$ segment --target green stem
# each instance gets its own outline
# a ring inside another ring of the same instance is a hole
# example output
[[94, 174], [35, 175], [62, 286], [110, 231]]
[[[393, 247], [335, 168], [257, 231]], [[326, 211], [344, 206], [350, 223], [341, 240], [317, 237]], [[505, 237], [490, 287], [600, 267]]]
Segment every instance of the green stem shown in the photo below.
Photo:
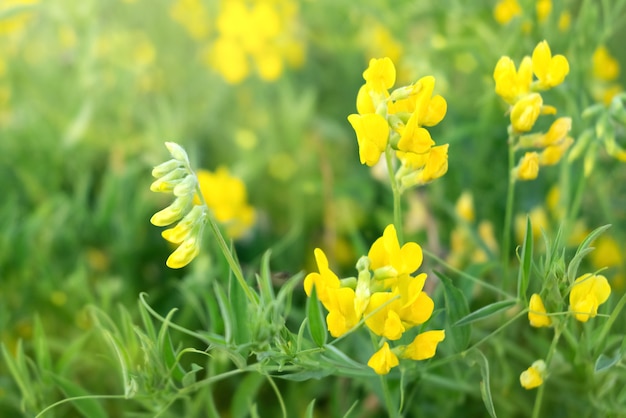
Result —
[[566, 238], [568, 238], [571, 233], [571, 228], [572, 228], [578, 214], [581, 205], [583, 193], [585, 188], [586, 180], [584, 174], [581, 174], [577, 184], [576, 190], [572, 201], [571, 205], [567, 205], [568, 209], [567, 211], [566, 220], [565, 231], [567, 234]]
[[527, 314], [528, 310], [523, 310], [502, 325], [498, 328], [474, 344], [469, 348], [464, 352], [466, 352], [470, 351], [472, 349], [477, 347], [483, 343], [490, 338], [497, 334], [523, 315]]
[[[207, 216], [208, 224], [219, 246], [233, 273], [243, 290], [250, 303], [255, 307], [258, 303], [258, 299], [252, 291], [246, 281], [243, 275], [240, 264], [236, 261], [217, 224], [210, 209], [209, 208], [203, 195], [198, 181], [196, 181], [196, 193], [200, 200], [207, 210]], [[197, 176], [190, 166], [185, 167], [197, 180]]]
[[509, 265], [512, 222], [512, 218], [514, 201], [515, 181], [515, 177], [513, 176], [514, 160], [515, 155], [513, 143], [515, 138], [511, 135], [508, 140], [508, 169], [509, 181], [507, 193], [505, 215], [503, 234], [503, 247], [502, 256], [503, 278], [503, 289], [507, 290], [509, 281]]
[[395, 418], [399, 417], [397, 409], [394, 406], [386, 377], [383, 375], [379, 375], [386, 407], [388, 414], [389, 418]]
[[[561, 329], [555, 329], [555, 333], [545, 362], [546, 364], [546, 370], [548, 370], [552, 358], [556, 351], [556, 347], [561, 335]], [[534, 405], [533, 409], [532, 418], [538, 418], [540, 412], [542, 401], [543, 396], [545, 388], [545, 383], [539, 386]]]
[[468, 279], [476, 284], [491, 290], [495, 293], [505, 296], [510, 299], [515, 299], [517, 296], [512, 295], [505, 291], [495, 286], [469, 274], [452, 266], [447, 263], [442, 259], [426, 249], [422, 248], [423, 254], [434, 260], [447, 269], [451, 271], [460, 275], [460, 276]]
[[624, 294], [619, 301], [610, 316], [608, 321], [604, 325], [602, 329], [598, 338], [593, 340], [598, 342], [595, 347], [596, 349], [603, 346], [602, 344], [604, 341], [613, 324], [617, 319], [622, 310], [626, 304], [626, 294]]
[[402, 221], [401, 194], [395, 175], [391, 148], [387, 147], [385, 154], [387, 169], [393, 195], [394, 217], [394, 224], [396, 231], [399, 244], [402, 246], [404, 242], [403, 225]]

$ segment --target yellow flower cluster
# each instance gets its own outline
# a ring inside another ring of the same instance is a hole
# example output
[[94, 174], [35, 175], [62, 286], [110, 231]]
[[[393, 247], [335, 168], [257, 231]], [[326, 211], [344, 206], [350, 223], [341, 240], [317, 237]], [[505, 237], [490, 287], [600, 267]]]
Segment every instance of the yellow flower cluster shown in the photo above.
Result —
[[603, 44], [595, 50], [592, 57], [593, 82], [592, 87], [592, 92], [595, 99], [607, 105], [609, 104], [615, 95], [623, 91], [622, 86], [616, 82], [620, 74], [620, 66], [618, 60], [612, 56], [608, 49]]
[[191, 262], [199, 253], [202, 235], [208, 214], [206, 205], [193, 205], [193, 200], [196, 194], [197, 186], [197, 179], [191, 168], [187, 154], [181, 146], [172, 142], [164, 143], [173, 158], [157, 166], [152, 171], [152, 175], [157, 179], [150, 185], [150, 190], [154, 192], [173, 194], [176, 198], [171, 205], [153, 215], [149, 221], [156, 226], [168, 226], [177, 222], [176, 226], [162, 232], [162, 236], [168, 241], [179, 246], [169, 257], [166, 262], [167, 266], [171, 268], [182, 268]]
[[[501, 0], [496, 3], [493, 11], [494, 19], [501, 25], [506, 25], [514, 19], [523, 15], [523, 9], [517, 0]], [[535, 5], [534, 16], [539, 24], [546, 22], [552, 12], [553, 7], [552, 0], [536, 0]], [[567, 10], [563, 10], [559, 16], [558, 23], [558, 29], [564, 32], [569, 28], [571, 22], [571, 13]], [[526, 33], [530, 33], [533, 23], [528, 17], [522, 24], [522, 30]]]
[[429, 132], [425, 127], [431, 127], [439, 123], [446, 115], [447, 103], [441, 95], [432, 96], [436, 79], [432, 76], [425, 76], [412, 85], [398, 88], [389, 93], [396, 81], [396, 69], [390, 58], [386, 57], [379, 59], [372, 59], [363, 74], [366, 83], [359, 90], [356, 103], [358, 114], [349, 115], [348, 120], [355, 131], [357, 138], [361, 163], [373, 167], [379, 160], [383, 153], [394, 151], [401, 164], [395, 175], [402, 191], [411, 187], [428, 183], [444, 175], [448, 168], [448, 144], [436, 146]]
[[282, 74], [285, 62], [293, 67], [300, 66], [304, 59], [304, 45], [293, 36], [298, 11], [296, 2], [289, 0], [255, 0], [251, 2], [237, 0], [221, 1], [219, 14], [216, 21], [217, 39], [205, 49], [203, 56], [205, 63], [218, 72], [228, 83], [237, 84], [247, 78], [254, 68], [261, 79], [267, 81], [274, 81]]
[[[235, 239], [240, 238], [246, 234], [255, 223], [256, 215], [254, 208], [247, 204], [247, 194], [246, 187], [243, 181], [237, 177], [233, 177], [225, 167], [220, 167], [214, 173], [206, 170], [198, 170], [196, 174], [201, 192], [205, 202], [217, 221], [225, 226], [227, 235], [231, 238]], [[201, 201], [197, 195], [194, 199], [194, 204], [200, 205]]]
[[[557, 109], [552, 106], [544, 105], [542, 96], [539, 92], [556, 86], [562, 83], [569, 72], [569, 65], [567, 59], [561, 55], [552, 56], [550, 48], [546, 41], [542, 41], [535, 48], [531, 57], [525, 56], [517, 70], [512, 59], [506, 56], [501, 57], [494, 70], [495, 90], [497, 94], [509, 104], [510, 122], [510, 132], [512, 137], [519, 137], [519, 141], [514, 148], [539, 148], [542, 152], [532, 151], [526, 152], [515, 169], [513, 174], [516, 179], [523, 180], [532, 180], [537, 178], [540, 166], [547, 166], [556, 164], [573, 142], [572, 138], [568, 136], [571, 126], [571, 118], [564, 117], [556, 119], [546, 134], [535, 134], [523, 135], [532, 130], [540, 114], [555, 114]], [[538, 80], [533, 81], [533, 73]]]
[[384, 232], [372, 245], [367, 256], [361, 257], [357, 263], [358, 278], [341, 279], [329, 268], [327, 258], [321, 249], [314, 250], [319, 272], [307, 274], [304, 283], [305, 292], [310, 295], [315, 287], [317, 296], [329, 313], [326, 320], [330, 334], [334, 337], [339, 337], [353, 329], [363, 320], [371, 332], [381, 337], [381, 348], [370, 358], [368, 365], [378, 374], [387, 374], [391, 369], [399, 364], [399, 358], [418, 360], [428, 359], [434, 356], [438, 344], [445, 338], [444, 330], [427, 331], [417, 335], [412, 343], [391, 348], [387, 341], [395, 341], [401, 338], [406, 331], [425, 322], [431, 317], [434, 307], [434, 302], [423, 290], [427, 274], [411, 275], [420, 267], [422, 260], [422, 251], [419, 245], [411, 242], [400, 247], [394, 225], [388, 225]]

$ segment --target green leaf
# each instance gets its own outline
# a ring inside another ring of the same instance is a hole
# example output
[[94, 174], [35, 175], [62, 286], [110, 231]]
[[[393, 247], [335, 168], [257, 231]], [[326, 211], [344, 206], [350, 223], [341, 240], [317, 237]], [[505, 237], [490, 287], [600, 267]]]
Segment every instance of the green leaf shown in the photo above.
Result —
[[482, 398], [488, 413], [493, 418], [497, 418], [490, 388], [490, 375], [489, 362], [483, 353], [477, 349], [472, 349], [467, 357], [469, 361], [474, 364], [478, 364], [481, 373], [482, 379], [480, 383], [480, 389]]
[[230, 303], [233, 314], [232, 321], [234, 342], [239, 345], [246, 344], [250, 341], [250, 319], [248, 315], [248, 304], [245, 293], [237, 280], [232, 276], [229, 281], [229, 295]]
[[275, 297], [271, 279], [270, 263], [270, 259], [271, 251], [267, 250], [264, 254], [261, 261], [261, 274], [257, 276], [257, 281], [259, 286], [259, 290], [262, 303], [268, 305], [272, 303]]
[[41, 371], [47, 371], [51, 370], [51, 360], [50, 353], [46, 336], [44, 332], [40, 318], [37, 314], [34, 319], [34, 328], [33, 339], [35, 355], [35, 360], [38, 367]]
[[307, 316], [310, 334], [314, 342], [321, 348], [326, 343], [327, 337], [327, 333], [326, 324], [321, 309], [320, 303], [318, 300], [315, 287], [313, 287], [312, 292], [307, 301]]
[[182, 379], [182, 383], [183, 387], [187, 387], [197, 382], [196, 374], [204, 368], [195, 363], [191, 363], [191, 370], [185, 374], [183, 378]]
[[621, 352], [617, 352], [611, 357], [604, 355], [606, 354], [601, 354], [596, 361], [594, 368], [594, 372], [598, 373], [606, 370], [617, 364], [621, 360], [622, 356]]
[[89, 398], [90, 393], [86, 391], [80, 386], [60, 376], [50, 374], [51, 377], [68, 398], [81, 397], [81, 399], [73, 400], [72, 403], [81, 414], [82, 415], [87, 418], [107, 418], [108, 416], [102, 405], [97, 400]]
[[589, 247], [595, 239], [601, 234], [612, 226], [608, 224], [597, 228], [593, 231], [582, 241], [577, 250], [575, 255], [570, 262], [567, 269], [567, 277], [570, 284], [574, 282], [576, 278], [578, 269], [580, 264], [585, 256], [595, 248]]
[[343, 418], [349, 418], [349, 417], [355, 410], [359, 402], [357, 399], [351, 406], [348, 410], [344, 415]]
[[253, 400], [256, 398], [258, 393], [265, 378], [264, 375], [257, 373], [249, 373], [237, 384], [237, 389], [232, 397], [230, 410], [232, 418], [244, 418], [247, 416]]
[[224, 337], [228, 343], [233, 343], [233, 320], [234, 316], [233, 309], [228, 298], [226, 294], [220, 285], [215, 281], [213, 288], [215, 297], [218, 303], [222, 320], [224, 325]]
[[141, 293], [139, 297], [140, 301], [139, 302], [139, 311], [141, 316], [145, 331], [146, 331], [148, 336], [152, 341], [156, 341], [157, 338], [156, 333], [152, 319], [148, 311], [147, 306], [149, 306], [145, 299], [148, 295], [145, 293]]
[[306, 409], [304, 418], [314, 418], [314, 411], [315, 399], [313, 399], [308, 405]]
[[508, 309], [517, 304], [518, 300], [506, 300], [504, 301], [499, 301], [485, 306], [473, 312], [456, 322], [455, 325], [458, 326], [469, 324], [476, 321], [486, 318], [493, 315], [497, 313]]
[[462, 318], [466, 317], [469, 313], [468, 303], [463, 293], [453, 284], [452, 280], [442, 273], [437, 271], [433, 272], [440, 278], [444, 286], [444, 297], [447, 310], [448, 326], [446, 332], [446, 337], [450, 339], [454, 348], [455, 352], [461, 352], [468, 346], [471, 332], [471, 328], [467, 325], [458, 326], [454, 324]]
[[27, 368], [22, 344], [21, 340], [18, 340], [15, 350], [15, 358], [8, 350], [4, 343], [2, 345], [2, 352], [4, 360], [15, 382], [19, 388], [22, 395], [22, 409], [25, 405], [27, 410], [36, 410], [37, 408], [35, 396], [33, 389], [35, 387]]
[[523, 300], [527, 300], [526, 294], [529, 283], [531, 269], [533, 250], [533, 237], [531, 221], [529, 216], [527, 216], [526, 229], [525, 236], [520, 259], [521, 264], [518, 276], [518, 299]]

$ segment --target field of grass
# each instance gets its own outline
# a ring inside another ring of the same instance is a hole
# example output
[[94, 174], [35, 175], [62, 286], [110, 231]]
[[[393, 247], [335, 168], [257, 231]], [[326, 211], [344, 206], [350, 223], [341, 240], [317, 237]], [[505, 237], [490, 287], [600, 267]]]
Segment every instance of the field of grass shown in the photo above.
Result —
[[0, 417], [501, 417], [626, 417], [626, 103], [625, 0], [346, 1], [315, 0], [0, 0], [0, 373]]

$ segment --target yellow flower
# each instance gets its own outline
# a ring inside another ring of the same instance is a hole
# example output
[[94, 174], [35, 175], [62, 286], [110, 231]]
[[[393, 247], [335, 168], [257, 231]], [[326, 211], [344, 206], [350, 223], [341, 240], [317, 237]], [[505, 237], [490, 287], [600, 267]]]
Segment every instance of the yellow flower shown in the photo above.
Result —
[[183, 26], [188, 33], [193, 39], [198, 40], [206, 38], [209, 33], [209, 20], [208, 13], [201, 0], [176, 0], [170, 8], [169, 13], [172, 19]]
[[547, 42], [544, 40], [537, 45], [534, 50], [532, 56], [532, 69], [539, 81], [539, 88], [545, 89], [553, 87], [562, 83], [569, 71], [569, 64], [566, 58], [562, 55], [558, 55], [552, 56], [550, 48]]
[[448, 171], [448, 152], [449, 144], [445, 144], [439, 146], [433, 147], [428, 154], [425, 166], [421, 172], [419, 184], [425, 184], [441, 177]]
[[348, 120], [352, 126], [356, 133], [359, 146], [360, 163], [370, 166], [374, 166], [380, 158], [380, 156], [385, 150], [388, 142], [389, 132], [389, 126], [385, 118], [377, 114], [367, 114], [363, 115], [353, 114], [348, 116]]
[[496, 65], [493, 76], [496, 85], [495, 92], [509, 104], [515, 104], [519, 98], [527, 95], [530, 91], [530, 86], [532, 82], [532, 62], [529, 57], [525, 57], [522, 61], [517, 71], [514, 62], [508, 56], [504, 56], [499, 59]]
[[389, 57], [385, 57], [378, 59], [372, 58], [367, 69], [363, 72], [363, 76], [369, 89], [370, 89], [377, 93], [381, 93], [388, 90], [390, 88], [395, 84], [396, 74], [395, 66]]
[[540, 155], [540, 165], [545, 166], [554, 165], [558, 163], [567, 150], [573, 143], [573, 138], [567, 137], [560, 142], [554, 145], [550, 145], [543, 150]]
[[612, 81], [618, 78], [620, 71], [619, 61], [613, 57], [605, 46], [599, 46], [594, 52], [592, 57], [593, 69], [593, 76], [599, 80], [608, 81]]
[[418, 126], [418, 112], [413, 112], [410, 117], [406, 125], [402, 131], [401, 137], [397, 146], [400, 151], [413, 153], [416, 154], [424, 154], [428, 152], [435, 143], [432, 139], [430, 133], [425, 129]]
[[382, 375], [388, 374], [391, 368], [398, 366], [399, 362], [398, 358], [391, 350], [388, 343], [386, 341], [380, 350], [373, 354], [367, 363], [369, 367], [373, 369], [377, 374]]
[[[532, 208], [528, 214], [530, 218], [532, 226], [532, 232], [534, 241], [541, 239], [542, 229], [547, 230], [549, 223], [547, 214], [543, 206], [537, 206]], [[526, 215], [518, 214], [515, 218], [514, 226], [515, 232], [516, 242], [520, 243], [523, 242], [526, 229]]]
[[398, 313], [400, 309], [400, 303], [399, 298], [392, 300], [399, 295], [389, 292], [374, 292], [371, 296], [364, 315], [367, 318], [365, 322], [368, 328], [377, 335], [382, 336], [390, 340], [398, 340], [406, 330]]
[[[254, 224], [256, 219], [255, 209], [248, 205], [246, 188], [244, 182], [240, 179], [231, 175], [226, 167], [220, 167], [213, 173], [206, 170], [197, 170], [197, 176], [202, 195], [208, 207], [214, 215], [216, 220], [226, 226], [226, 232], [233, 239], [242, 238]], [[193, 203], [199, 204], [200, 201], [197, 195]]]
[[622, 252], [619, 245], [615, 239], [608, 235], [604, 235], [599, 237], [594, 244], [595, 250], [590, 255], [591, 264], [597, 269], [608, 267], [620, 267], [623, 263], [623, 259]]
[[304, 280], [304, 289], [307, 295], [310, 296], [312, 292], [313, 286], [315, 286], [318, 299], [323, 303], [325, 307], [329, 304], [331, 299], [330, 292], [334, 289], [338, 289], [340, 286], [340, 282], [338, 276], [328, 267], [328, 259], [322, 250], [318, 248], [315, 248], [314, 253], [319, 272], [320, 273], [309, 273]]
[[176, 269], [184, 267], [188, 264], [199, 254], [200, 246], [199, 238], [202, 235], [192, 235], [185, 240], [167, 259], [166, 264], [169, 268]]
[[473, 197], [471, 193], [467, 190], [462, 192], [457, 201], [455, 207], [455, 211], [458, 217], [468, 222], [473, 222], [475, 219], [475, 213], [474, 208]]
[[545, 362], [542, 360], [536, 360], [528, 369], [521, 373], [520, 378], [520, 382], [521, 386], [528, 390], [533, 389], [543, 384], [546, 366]]
[[576, 319], [581, 322], [587, 322], [591, 317], [595, 317], [599, 306], [607, 300], [611, 292], [611, 288], [607, 280], [604, 276], [587, 273], [576, 279], [570, 293], [570, 309], [574, 314]]
[[494, 18], [499, 24], [504, 25], [511, 21], [514, 17], [522, 15], [522, 10], [517, 0], [500, 0], [496, 5], [494, 9]]
[[562, 117], [555, 120], [550, 127], [547, 133], [539, 137], [538, 141], [534, 144], [539, 147], [545, 147], [550, 145], [554, 145], [563, 141], [571, 129], [572, 123], [572, 119], [569, 117]]
[[558, 27], [561, 32], [565, 32], [570, 28], [571, 24], [571, 14], [569, 11], [565, 10], [560, 14], [558, 22]]
[[425, 360], [434, 357], [438, 344], [445, 339], [445, 330], [431, 330], [417, 335], [413, 342], [405, 347], [401, 357], [417, 360]]
[[329, 331], [332, 336], [336, 338], [344, 334], [360, 322], [355, 310], [355, 291], [348, 287], [340, 287], [338, 288], [327, 288], [328, 299], [325, 306], [329, 312], [326, 319]]
[[515, 170], [516, 178], [520, 180], [533, 180], [537, 178], [539, 169], [539, 155], [535, 152], [527, 152], [522, 158], [519, 163], [518, 167], [513, 170]]
[[537, 0], [536, 7], [537, 19], [539, 23], [544, 22], [548, 17], [552, 10], [552, 1], [550, 0]]
[[546, 310], [540, 295], [535, 293], [530, 297], [528, 317], [531, 326], [536, 327], [549, 327], [552, 325], [552, 321], [550, 317], [546, 314]]
[[423, 259], [422, 250], [418, 244], [413, 242], [409, 242], [400, 247], [397, 237], [397, 233], [394, 225], [390, 224], [385, 229], [382, 237], [378, 238], [372, 245], [368, 254], [371, 263], [370, 268], [375, 271], [382, 268], [388, 267], [392, 267], [394, 276], [409, 275], [416, 271], [421, 265]]
[[512, 108], [510, 117], [511, 123], [515, 131], [520, 132], [525, 132], [530, 131], [533, 127], [542, 110], [543, 102], [541, 95], [538, 93], [532, 93], [525, 96], [516, 102]]

